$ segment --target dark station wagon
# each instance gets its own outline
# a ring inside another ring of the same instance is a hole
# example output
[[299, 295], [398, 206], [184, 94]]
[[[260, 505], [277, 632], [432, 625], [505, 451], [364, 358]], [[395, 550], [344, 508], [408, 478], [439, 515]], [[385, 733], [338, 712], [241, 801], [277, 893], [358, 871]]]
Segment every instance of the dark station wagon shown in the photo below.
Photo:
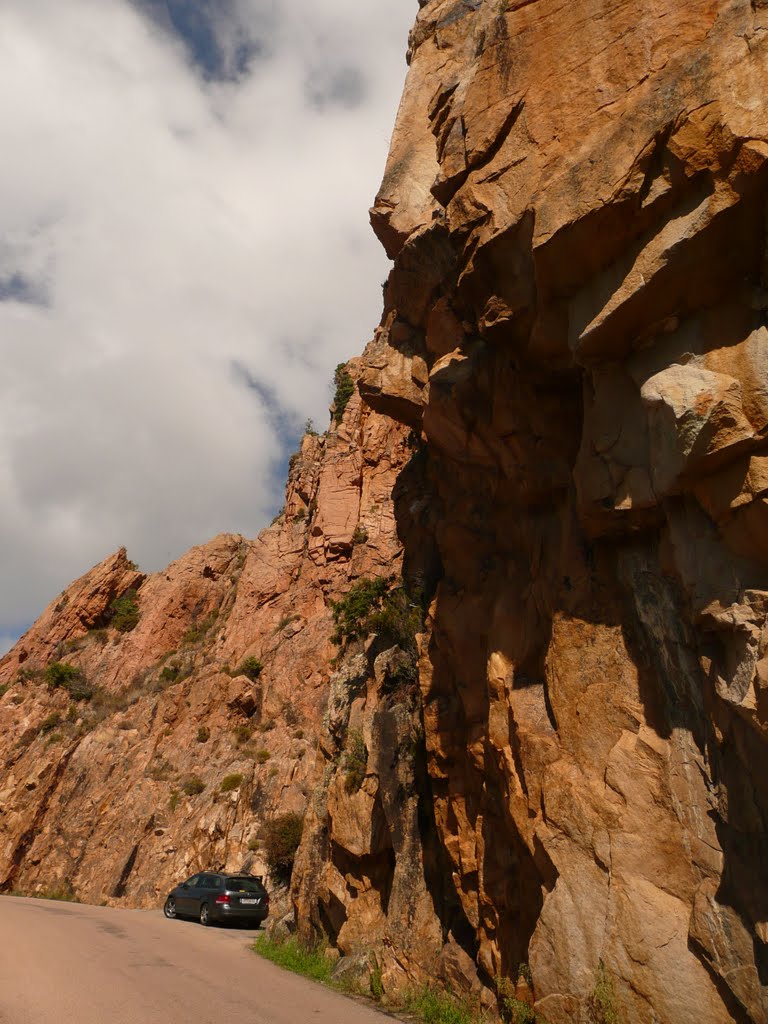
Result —
[[196, 918], [204, 925], [229, 921], [247, 922], [258, 927], [269, 914], [269, 896], [263, 884], [261, 876], [205, 872], [193, 876], [173, 889], [168, 895], [163, 908], [166, 918], [189, 917]]

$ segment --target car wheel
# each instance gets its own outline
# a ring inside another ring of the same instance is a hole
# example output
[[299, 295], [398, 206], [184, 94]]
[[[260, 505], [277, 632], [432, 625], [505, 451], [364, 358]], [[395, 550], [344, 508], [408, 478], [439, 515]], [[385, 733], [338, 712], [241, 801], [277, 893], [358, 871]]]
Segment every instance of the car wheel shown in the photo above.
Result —
[[203, 903], [200, 909], [199, 920], [201, 925], [206, 926], [210, 925], [211, 921], [209, 909], [207, 904]]
[[171, 919], [176, 919], [177, 915], [177, 911], [175, 899], [171, 896], [169, 896], [164, 905], [163, 911], [166, 918]]

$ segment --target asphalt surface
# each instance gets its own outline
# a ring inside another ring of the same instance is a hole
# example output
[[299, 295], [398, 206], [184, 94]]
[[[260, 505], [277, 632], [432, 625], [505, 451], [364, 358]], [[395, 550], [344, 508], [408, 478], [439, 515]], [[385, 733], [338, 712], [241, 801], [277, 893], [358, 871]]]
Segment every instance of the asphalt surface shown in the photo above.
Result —
[[237, 928], [203, 927], [194, 922], [165, 920], [161, 911], [132, 911], [3, 896], [0, 900], [0, 1023], [5, 1024], [306, 1024], [392, 1024], [392, 1018], [264, 961], [247, 948], [259, 932]]

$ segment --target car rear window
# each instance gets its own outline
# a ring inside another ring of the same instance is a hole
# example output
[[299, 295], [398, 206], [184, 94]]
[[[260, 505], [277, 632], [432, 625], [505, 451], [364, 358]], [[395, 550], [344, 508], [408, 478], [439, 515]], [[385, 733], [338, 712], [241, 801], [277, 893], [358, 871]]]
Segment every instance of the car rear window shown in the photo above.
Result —
[[226, 888], [231, 891], [250, 892], [262, 894], [265, 890], [263, 885], [257, 878], [241, 877], [230, 877], [226, 879]]

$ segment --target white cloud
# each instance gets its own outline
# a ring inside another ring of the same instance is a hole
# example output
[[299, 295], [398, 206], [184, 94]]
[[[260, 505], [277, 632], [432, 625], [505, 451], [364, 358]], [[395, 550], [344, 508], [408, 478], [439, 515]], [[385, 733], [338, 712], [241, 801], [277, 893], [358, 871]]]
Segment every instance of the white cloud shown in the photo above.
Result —
[[4, 142], [0, 173], [0, 306], [3, 372], [0, 376], [0, 557], [4, 566], [0, 626], [15, 628], [31, 620], [66, 583], [123, 542], [142, 565], [152, 569], [223, 529], [255, 534], [278, 500], [276, 470], [285, 440], [233, 365], [238, 364], [273, 392], [288, 422], [298, 426], [307, 415], [325, 424], [332, 365], [361, 349], [378, 317], [386, 260], [366, 221], [380, 177], [405, 69], [404, 52], [415, 0], [221, 0], [213, 27], [223, 58], [219, 79], [195, 65], [166, 12], [183, 9], [182, 0], [142, 0], [155, 18], [124, 0], [9, 0], [0, 8], [0, 128]]

